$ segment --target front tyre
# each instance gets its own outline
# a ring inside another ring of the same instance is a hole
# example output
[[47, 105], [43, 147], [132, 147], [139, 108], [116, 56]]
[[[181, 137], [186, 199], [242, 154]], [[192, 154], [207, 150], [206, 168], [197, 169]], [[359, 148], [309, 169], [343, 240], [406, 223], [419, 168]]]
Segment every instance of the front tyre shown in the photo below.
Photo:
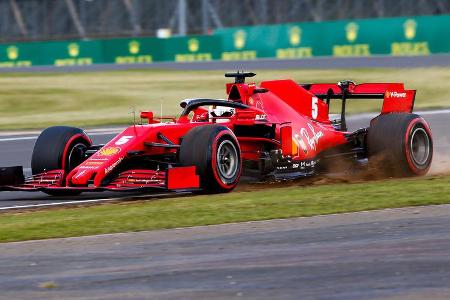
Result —
[[431, 165], [433, 153], [433, 142], [430, 129], [426, 121], [417, 114], [399, 113], [378, 116], [372, 121], [369, 129], [367, 142], [369, 161], [369, 165], [376, 168], [383, 176], [393, 176], [397, 177], [408, 176], [419, 176], [427, 173]]
[[[48, 171], [62, 169], [67, 174], [73, 169], [85, 160], [85, 152], [93, 143], [83, 130], [78, 128], [63, 126], [54, 126], [46, 129], [40, 134], [36, 142], [33, 150], [31, 162], [32, 174], [35, 175]], [[79, 194], [79, 192], [70, 192], [66, 191], [62, 192], [58, 191], [48, 191], [45, 193], [52, 195], [68, 195]]]
[[239, 181], [242, 169], [242, 163], [240, 150], [238, 141], [230, 129], [224, 126], [216, 125], [206, 125], [193, 128], [184, 136], [181, 145], [179, 155], [180, 162], [186, 166], [195, 166], [200, 177], [200, 181], [203, 191], [210, 193], [217, 193], [228, 192], [235, 188]]

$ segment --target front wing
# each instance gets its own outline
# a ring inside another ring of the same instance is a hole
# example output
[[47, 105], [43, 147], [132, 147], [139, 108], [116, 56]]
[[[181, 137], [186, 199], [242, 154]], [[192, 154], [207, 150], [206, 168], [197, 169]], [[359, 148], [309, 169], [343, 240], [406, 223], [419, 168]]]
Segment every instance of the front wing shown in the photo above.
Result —
[[142, 169], [128, 170], [121, 173], [114, 177], [112, 181], [100, 187], [89, 184], [86, 186], [68, 186], [65, 177], [65, 170], [54, 170], [24, 178], [22, 167], [14, 167], [0, 168], [0, 191], [23, 191], [62, 192], [66, 191], [75, 192], [90, 192], [113, 191], [125, 192], [130, 191], [140, 191], [144, 192], [157, 191], [195, 191], [200, 190], [200, 181], [194, 166], [186, 167], [173, 167], [164, 171], [158, 170], [150, 170]]

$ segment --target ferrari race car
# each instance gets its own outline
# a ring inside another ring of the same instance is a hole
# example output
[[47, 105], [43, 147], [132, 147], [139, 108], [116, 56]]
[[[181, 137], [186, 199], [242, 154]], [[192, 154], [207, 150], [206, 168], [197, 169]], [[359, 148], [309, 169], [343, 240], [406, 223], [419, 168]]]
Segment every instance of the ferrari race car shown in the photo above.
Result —
[[[36, 140], [31, 160], [32, 176], [25, 179], [22, 167], [0, 168], [0, 190], [41, 191], [51, 195], [62, 195], [93, 191], [123, 191], [138, 190], [199, 191], [209, 193], [227, 192], [236, 187], [242, 174], [260, 179], [288, 180], [327, 172], [329, 165], [337, 161], [350, 161], [355, 166], [367, 166], [386, 176], [405, 176], [424, 175], [430, 167], [433, 154], [433, 143], [430, 129], [424, 118], [412, 113], [416, 90], [405, 90], [403, 83], [372, 83], [356, 84], [351, 81], [342, 81], [336, 84], [300, 84], [290, 80], [262, 81], [259, 86], [254, 83], [245, 83], [247, 77], [254, 77], [254, 73], [237, 72], [224, 74], [235, 81], [226, 85], [227, 99], [187, 99], [181, 102], [182, 111], [179, 118], [157, 117], [151, 112], [141, 112], [140, 116], [147, 124], [133, 124], [104, 145], [93, 145], [91, 140], [83, 130], [71, 127], [57, 126], [45, 129]], [[355, 99], [383, 99], [381, 113], [370, 122], [370, 127], [348, 132], [345, 115], [346, 101]], [[340, 100], [341, 113], [338, 118], [330, 121], [329, 108], [331, 100]]]

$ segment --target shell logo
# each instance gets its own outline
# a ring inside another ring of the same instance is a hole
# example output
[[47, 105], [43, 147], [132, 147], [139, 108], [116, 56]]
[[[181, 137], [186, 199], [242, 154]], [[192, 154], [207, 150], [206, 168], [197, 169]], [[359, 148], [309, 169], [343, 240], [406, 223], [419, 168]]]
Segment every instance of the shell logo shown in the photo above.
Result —
[[8, 59], [12, 60], [16, 60], [19, 56], [19, 49], [15, 46], [11, 46], [6, 49]]
[[121, 149], [118, 147], [106, 147], [108, 148], [104, 148], [99, 151], [99, 155], [104, 156], [111, 156], [120, 152]]
[[243, 30], [239, 30], [235, 32], [233, 36], [234, 40], [234, 47], [237, 49], [241, 49], [245, 47], [247, 35], [245, 31]]
[[346, 38], [349, 42], [353, 42], [357, 39], [358, 35], [358, 33], [359, 27], [357, 23], [351, 22], [352, 23], [348, 23], [345, 28], [346, 32]]
[[300, 44], [301, 42], [301, 37], [302, 31], [300, 27], [296, 26], [295, 27], [291, 27], [289, 30], [289, 41], [292, 46], [296, 46]]
[[129, 46], [128, 49], [131, 54], [138, 54], [140, 51], [140, 43], [137, 41], [132, 41], [127, 45]]
[[416, 34], [417, 27], [417, 23], [412, 19], [408, 19], [403, 25], [404, 29], [404, 34], [406, 39], [411, 40], [415, 38]]
[[199, 40], [194, 38], [188, 40], [188, 48], [190, 52], [197, 52], [199, 49]]
[[79, 45], [76, 43], [70, 43], [68, 46], [68, 53], [70, 57], [77, 57], [79, 54]]

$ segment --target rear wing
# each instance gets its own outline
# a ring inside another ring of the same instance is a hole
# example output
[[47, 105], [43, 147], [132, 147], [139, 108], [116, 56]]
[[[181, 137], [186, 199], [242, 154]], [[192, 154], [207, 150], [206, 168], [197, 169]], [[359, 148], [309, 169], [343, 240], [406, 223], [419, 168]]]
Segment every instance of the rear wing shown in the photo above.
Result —
[[342, 81], [336, 84], [301, 84], [302, 87], [319, 98], [325, 101], [329, 107], [331, 99], [338, 99], [342, 100], [341, 119], [341, 130], [346, 131], [347, 129], [345, 118], [346, 99], [383, 99], [381, 114], [395, 113], [402, 112], [411, 113], [413, 109], [415, 100], [416, 90], [405, 90], [403, 83], [366, 83], [357, 85], [350, 81]]
[[356, 84], [349, 84], [346, 89], [338, 84], [302, 84], [301, 86], [318, 97], [326, 101], [328, 105], [331, 99], [340, 99], [345, 101], [347, 99], [384, 99], [381, 114], [385, 114], [395, 112], [406, 112], [411, 113], [413, 109], [415, 100], [416, 90], [405, 90], [403, 83], [367, 83], [355, 85]]

